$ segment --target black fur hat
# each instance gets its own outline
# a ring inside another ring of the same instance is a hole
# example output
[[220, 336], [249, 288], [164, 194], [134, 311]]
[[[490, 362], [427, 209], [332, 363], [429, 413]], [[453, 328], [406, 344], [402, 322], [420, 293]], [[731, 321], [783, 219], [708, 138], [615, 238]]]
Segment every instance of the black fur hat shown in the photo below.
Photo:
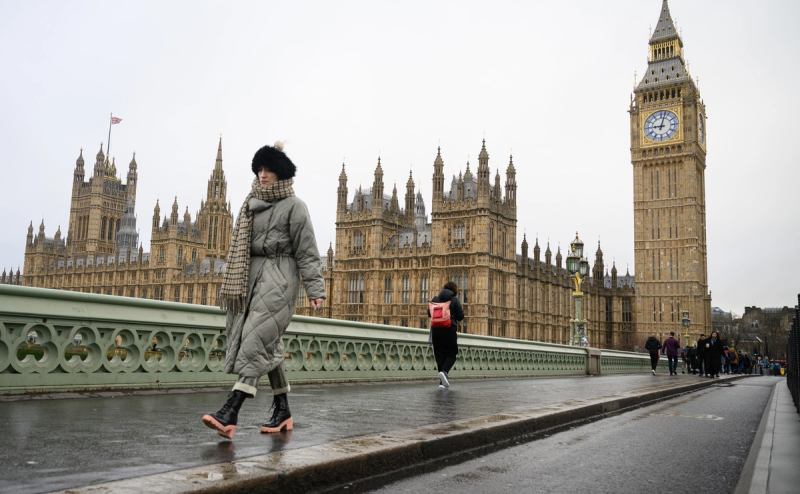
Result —
[[252, 171], [256, 176], [262, 167], [263, 167], [276, 174], [279, 180], [285, 180], [294, 177], [296, 172], [296, 166], [283, 151], [283, 143], [279, 141], [273, 146], [265, 146], [259, 149], [255, 154], [252, 161]]

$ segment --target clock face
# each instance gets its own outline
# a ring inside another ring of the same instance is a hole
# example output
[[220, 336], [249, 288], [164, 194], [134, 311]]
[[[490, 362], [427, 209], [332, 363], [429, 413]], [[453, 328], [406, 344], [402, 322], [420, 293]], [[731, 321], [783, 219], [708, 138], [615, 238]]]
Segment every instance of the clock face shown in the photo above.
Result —
[[701, 113], [699, 116], [699, 139], [701, 143], [705, 143], [705, 126], [704, 117]]
[[649, 116], [645, 123], [644, 132], [648, 139], [659, 142], [664, 141], [674, 136], [678, 129], [679, 125], [678, 117], [671, 111], [664, 110], [656, 112]]

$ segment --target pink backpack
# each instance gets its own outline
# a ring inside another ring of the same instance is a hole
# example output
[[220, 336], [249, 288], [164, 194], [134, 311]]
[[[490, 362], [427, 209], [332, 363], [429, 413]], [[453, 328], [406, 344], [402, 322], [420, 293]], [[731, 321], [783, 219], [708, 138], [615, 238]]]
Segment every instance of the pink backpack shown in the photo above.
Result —
[[429, 302], [429, 311], [431, 316], [433, 328], [451, 328], [450, 301], [439, 303]]

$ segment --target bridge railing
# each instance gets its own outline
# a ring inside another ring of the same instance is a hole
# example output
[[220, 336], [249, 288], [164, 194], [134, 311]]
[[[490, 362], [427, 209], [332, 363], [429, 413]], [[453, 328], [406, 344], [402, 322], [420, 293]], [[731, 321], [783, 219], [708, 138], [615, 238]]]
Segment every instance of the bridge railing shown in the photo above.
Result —
[[[224, 372], [227, 343], [224, 312], [214, 307], [7, 285], [0, 285], [0, 394], [34, 393], [56, 391], [216, 386], [232, 384], [236, 377]], [[427, 330], [302, 316], [295, 316], [284, 336], [285, 363], [291, 383], [421, 379], [435, 377], [436, 365]], [[581, 375], [587, 374], [589, 349], [568, 346], [459, 333], [459, 355], [453, 370], [453, 376], [472, 377]], [[603, 373], [649, 372], [649, 356], [627, 352], [602, 350], [600, 358]]]

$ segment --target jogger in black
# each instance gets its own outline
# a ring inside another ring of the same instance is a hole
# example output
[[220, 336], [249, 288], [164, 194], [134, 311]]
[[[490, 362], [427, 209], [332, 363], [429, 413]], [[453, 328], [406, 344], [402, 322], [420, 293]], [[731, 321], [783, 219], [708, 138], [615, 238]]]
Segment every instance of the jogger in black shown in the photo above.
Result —
[[[438, 303], [450, 301], [451, 324], [449, 328], [437, 328], [431, 327], [430, 340], [434, 349], [434, 354], [439, 374], [440, 388], [449, 388], [448, 373], [456, 361], [458, 351], [457, 338], [457, 322], [464, 320], [464, 312], [460, 301], [457, 296], [459, 287], [451, 281], [446, 283], [439, 295], [433, 298], [431, 302]], [[427, 315], [431, 316], [430, 309]]]

